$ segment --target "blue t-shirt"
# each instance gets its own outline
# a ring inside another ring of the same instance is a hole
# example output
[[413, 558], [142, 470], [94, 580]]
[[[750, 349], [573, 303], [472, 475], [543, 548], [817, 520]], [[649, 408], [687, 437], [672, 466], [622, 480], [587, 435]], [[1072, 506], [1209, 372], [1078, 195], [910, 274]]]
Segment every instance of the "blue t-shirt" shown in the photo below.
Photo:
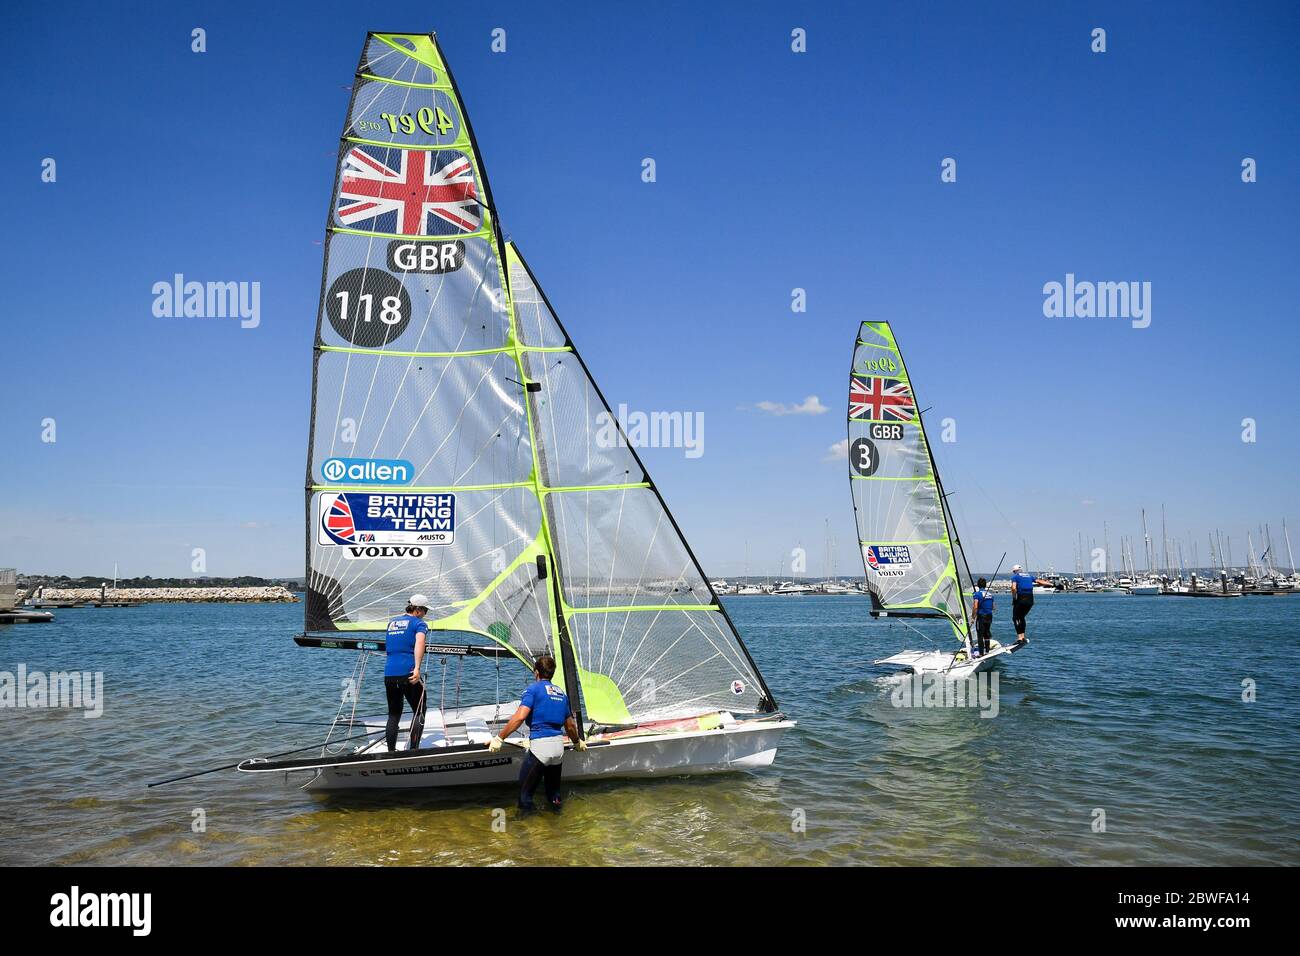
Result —
[[529, 707], [530, 711], [527, 721], [532, 739], [557, 736], [562, 733], [565, 722], [570, 715], [567, 694], [548, 680], [543, 679], [532, 684], [525, 692], [521, 699], [521, 705]]
[[1032, 596], [1035, 578], [1031, 575], [1026, 573], [1014, 573], [1011, 579], [1016, 588], [1017, 597]]
[[973, 596], [977, 604], [977, 616], [992, 616], [994, 600], [991, 594], [986, 589], [977, 589], [973, 592]]
[[428, 627], [424, 620], [414, 615], [402, 615], [392, 620], [388, 626], [386, 640], [386, 649], [387, 657], [384, 672], [385, 676], [409, 676], [415, 666], [414, 654], [417, 636], [428, 631]]

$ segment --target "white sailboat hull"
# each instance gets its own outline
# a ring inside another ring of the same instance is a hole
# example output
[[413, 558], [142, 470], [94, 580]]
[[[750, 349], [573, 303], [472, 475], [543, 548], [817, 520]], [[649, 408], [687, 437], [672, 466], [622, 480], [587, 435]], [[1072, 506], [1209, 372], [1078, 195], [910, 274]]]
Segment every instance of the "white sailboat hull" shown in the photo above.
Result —
[[989, 669], [1000, 659], [1021, 649], [1028, 645], [1015, 643], [1008, 645], [1000, 645], [981, 657], [956, 663], [956, 653], [936, 650], [926, 651], [904, 651], [890, 657], [874, 661], [875, 665], [900, 667], [913, 673], [924, 674], [930, 673], [947, 675], [957, 679], [970, 676]]
[[[403, 739], [393, 757], [384, 756], [383, 738], [359, 747], [352, 755], [322, 759], [319, 766], [300, 768], [314, 775], [302, 788], [313, 791], [434, 788], [511, 783], [516, 782], [527, 745], [526, 737], [511, 737], [499, 752], [490, 753], [485, 745], [491, 734], [484, 730], [455, 733], [460, 724], [452, 723], [445, 738], [437, 727], [437, 712], [433, 712], [420, 753], [407, 755]], [[591, 740], [585, 753], [568, 748], [564, 760], [565, 780], [673, 776], [759, 769], [772, 764], [784, 733], [797, 724], [787, 719], [736, 721], [727, 714], [722, 727], [708, 730], [677, 731]], [[280, 774], [274, 765], [248, 761], [239, 767], [243, 772]], [[444, 753], [428, 752], [444, 740], [454, 743]], [[366, 727], [382, 733], [382, 724], [366, 723]], [[498, 708], [469, 708], [469, 714]], [[405, 721], [400, 736], [404, 738], [408, 730]]]

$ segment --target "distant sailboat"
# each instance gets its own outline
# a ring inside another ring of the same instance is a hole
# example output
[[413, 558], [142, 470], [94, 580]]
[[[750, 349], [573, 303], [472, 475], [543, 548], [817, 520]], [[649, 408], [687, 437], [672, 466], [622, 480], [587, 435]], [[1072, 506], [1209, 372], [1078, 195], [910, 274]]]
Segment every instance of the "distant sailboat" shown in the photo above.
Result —
[[962, 677], [986, 668], [997, 659], [1026, 646], [993, 644], [988, 655], [973, 657], [969, 603], [974, 587], [928, 442], [915, 394], [889, 322], [862, 322], [856, 338], [850, 379], [848, 417], [848, 453], [850, 486], [873, 617], [946, 619], [960, 647], [953, 650], [905, 651], [874, 663], [901, 667], [917, 672], [940, 672]]

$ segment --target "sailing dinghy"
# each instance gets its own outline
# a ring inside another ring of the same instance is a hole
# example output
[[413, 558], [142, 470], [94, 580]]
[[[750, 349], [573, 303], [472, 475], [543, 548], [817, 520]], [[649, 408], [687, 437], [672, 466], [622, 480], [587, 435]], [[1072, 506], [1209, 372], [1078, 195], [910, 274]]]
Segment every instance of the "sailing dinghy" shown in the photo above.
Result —
[[[370, 33], [365, 41], [342, 138], [329, 219], [316, 338], [306, 500], [308, 591], [302, 646], [359, 651], [354, 680], [362, 680], [368, 655], [384, 651], [386, 626], [414, 591], [429, 595], [427, 662], [487, 658], [518, 664], [522, 686], [539, 654], [552, 654], [561, 665], [554, 681], [567, 689], [588, 750], [567, 755], [565, 779], [720, 772], [768, 766], [791, 722], [783, 714], [657, 489], [517, 248], [505, 242], [468, 117], [434, 35]], [[382, 718], [357, 717], [354, 692], [315, 756], [247, 759], [237, 769], [251, 774], [311, 773], [308, 789], [440, 787], [514, 780], [529, 742], [518, 734], [496, 755], [484, 746], [514, 712], [517, 699], [470, 706], [431, 699], [420, 749], [386, 752]], [[439, 632], [453, 632], [474, 643], [435, 643]]]
[[916, 673], [943, 673], [959, 679], [990, 667], [996, 660], [1023, 648], [1023, 644], [991, 642], [989, 654], [972, 656], [971, 577], [933, 457], [914, 390], [889, 322], [862, 322], [855, 340], [848, 407], [848, 451], [850, 486], [873, 618], [942, 619], [949, 623], [959, 647], [952, 649], [908, 650], [874, 662], [879, 665], [897, 666]]

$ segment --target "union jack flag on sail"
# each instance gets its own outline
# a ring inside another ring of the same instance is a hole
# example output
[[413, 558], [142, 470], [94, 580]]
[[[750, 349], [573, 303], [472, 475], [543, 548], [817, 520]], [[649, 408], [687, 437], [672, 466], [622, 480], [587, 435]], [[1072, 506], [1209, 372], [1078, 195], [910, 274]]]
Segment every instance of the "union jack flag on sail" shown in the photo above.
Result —
[[451, 235], [476, 231], [480, 225], [480, 212], [472, 164], [468, 156], [458, 151], [401, 149], [358, 145], [351, 148], [346, 156], [340, 181], [337, 214], [340, 223], [352, 228], [403, 235]]
[[883, 421], [896, 421], [911, 422], [915, 417], [916, 411], [914, 399], [908, 381], [875, 377], [855, 377], [851, 377], [849, 418], [853, 419]]

